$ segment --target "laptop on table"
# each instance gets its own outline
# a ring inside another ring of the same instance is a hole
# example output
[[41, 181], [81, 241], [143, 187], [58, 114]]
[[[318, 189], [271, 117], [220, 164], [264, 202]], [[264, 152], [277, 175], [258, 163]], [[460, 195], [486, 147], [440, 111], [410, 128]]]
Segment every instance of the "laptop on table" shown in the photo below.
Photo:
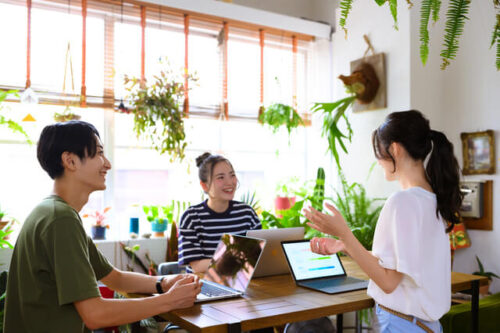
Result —
[[368, 281], [363, 280], [347, 276], [344, 268], [337, 253], [330, 255], [322, 255], [314, 253], [310, 250], [310, 240], [304, 240], [302, 241], [287, 241], [281, 242], [282, 247], [294, 279], [297, 285], [329, 294], [333, 294], [363, 289], [367, 289]]
[[202, 278], [203, 283], [201, 292], [198, 295], [195, 303], [230, 298], [239, 297], [243, 295], [251, 279], [261, 255], [266, 242], [265, 240], [228, 234], [223, 234], [214, 253], [212, 260], [207, 271]]
[[291, 228], [267, 229], [251, 230], [247, 231], [247, 236], [266, 240], [266, 244], [258, 264], [255, 270], [253, 277], [261, 277], [284, 274], [289, 274], [290, 272], [288, 265], [281, 246], [281, 241], [300, 240], [304, 240], [304, 227], [295, 227]]

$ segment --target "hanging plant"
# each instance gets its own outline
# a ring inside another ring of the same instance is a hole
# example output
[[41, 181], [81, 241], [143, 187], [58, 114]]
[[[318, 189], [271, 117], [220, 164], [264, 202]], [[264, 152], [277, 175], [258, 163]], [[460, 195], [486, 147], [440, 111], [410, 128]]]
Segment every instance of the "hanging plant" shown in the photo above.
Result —
[[[440, 54], [442, 60], [441, 69], [444, 70], [450, 63], [450, 61], [455, 59], [459, 49], [459, 40], [463, 33], [470, 6], [471, 0], [449, 0], [449, 6], [446, 14], [445, 31], [443, 44], [443, 48]], [[422, 0], [420, 10], [420, 19], [419, 38], [421, 43], [419, 50], [421, 60], [424, 66], [427, 62], [429, 51], [429, 36], [428, 25], [431, 18], [434, 23], [439, 20], [442, 0]], [[496, 69], [500, 70], [500, 0], [492, 0], [494, 8], [493, 14], [495, 15], [496, 22], [493, 28], [493, 35], [490, 49], [496, 43]], [[347, 31], [345, 26], [347, 18], [351, 11], [352, 4], [352, 0], [340, 0], [341, 13], [339, 21], [339, 25], [343, 28], [347, 35]], [[397, 19], [397, 0], [373, 0], [380, 6], [388, 3], [394, 22], [394, 28], [398, 30]], [[409, 0], [406, 0], [410, 9], [414, 4]]]
[[[171, 161], [176, 160], [182, 161], [185, 156], [185, 149], [187, 145], [185, 141], [186, 137], [184, 127], [184, 113], [180, 106], [184, 96], [185, 90], [184, 83], [184, 77], [180, 75], [175, 75], [169, 67], [159, 73], [154, 79], [152, 83], [141, 85], [139, 78], [125, 76], [125, 83], [126, 89], [129, 93], [130, 113], [134, 114], [134, 131], [138, 137], [143, 137], [150, 140], [152, 147], [161, 154], [168, 153], [171, 157]], [[187, 78], [192, 81], [195, 80], [190, 74]]]
[[293, 129], [299, 126], [304, 126], [304, 122], [300, 116], [295, 109], [291, 106], [279, 103], [274, 103], [265, 109], [259, 116], [259, 122], [269, 125], [272, 129], [275, 134], [281, 126], [285, 126], [287, 130], [289, 135]]
[[[339, 155], [338, 151], [337, 144], [341, 147], [344, 152], [347, 153], [347, 149], [344, 140], [351, 142], [353, 132], [349, 121], [345, 113], [348, 108], [353, 104], [356, 99], [356, 95], [351, 92], [349, 97], [344, 98], [332, 103], [316, 103], [311, 110], [314, 112], [323, 112], [323, 120], [322, 137], [326, 137], [328, 141], [328, 151], [330, 151], [334, 157], [339, 170], [341, 168], [340, 165]], [[345, 134], [340, 130], [338, 125], [341, 118], [344, 120], [347, 127], [347, 134]]]
[[[7, 126], [11, 131], [15, 133], [19, 133], [23, 135], [28, 143], [31, 144], [33, 143], [30, 139], [28, 135], [20, 124], [11, 119], [9, 119], [0, 114], [0, 126]], [[13, 96], [19, 97], [18, 91], [16, 90], [7, 90], [9, 91], [0, 90], [0, 112], [3, 108], [3, 104], [4, 100], [10, 95], [14, 95]]]

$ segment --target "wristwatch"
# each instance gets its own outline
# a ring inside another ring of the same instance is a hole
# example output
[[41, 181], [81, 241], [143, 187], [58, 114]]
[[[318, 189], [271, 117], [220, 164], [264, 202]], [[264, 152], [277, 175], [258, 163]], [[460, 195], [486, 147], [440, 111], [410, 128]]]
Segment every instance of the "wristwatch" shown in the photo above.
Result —
[[161, 284], [162, 282], [165, 278], [165, 276], [161, 276], [157, 279], [156, 283], [156, 287], [157, 293], [162, 294], [164, 293], [164, 291]]

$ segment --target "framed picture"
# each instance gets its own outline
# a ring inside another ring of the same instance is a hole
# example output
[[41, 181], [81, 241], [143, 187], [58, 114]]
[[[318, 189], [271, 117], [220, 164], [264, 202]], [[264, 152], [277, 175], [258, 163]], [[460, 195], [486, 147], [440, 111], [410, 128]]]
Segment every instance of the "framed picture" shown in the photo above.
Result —
[[496, 170], [495, 163], [494, 131], [490, 130], [481, 132], [465, 133], [461, 133], [463, 156], [463, 175], [482, 174], [494, 174]]

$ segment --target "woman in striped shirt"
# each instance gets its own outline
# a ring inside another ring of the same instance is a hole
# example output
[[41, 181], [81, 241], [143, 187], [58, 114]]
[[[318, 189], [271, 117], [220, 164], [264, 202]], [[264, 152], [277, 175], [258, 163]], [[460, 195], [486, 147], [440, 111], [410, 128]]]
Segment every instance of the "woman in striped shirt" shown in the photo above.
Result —
[[197, 158], [196, 163], [199, 169], [199, 178], [202, 189], [208, 195], [208, 199], [199, 204], [189, 207], [182, 216], [180, 224], [179, 237], [179, 264], [188, 265], [188, 271], [199, 272], [206, 272], [222, 234], [226, 233], [244, 235], [248, 230], [261, 229], [261, 224], [254, 210], [247, 204], [233, 200], [238, 183], [235, 172], [230, 162], [225, 157], [218, 155], [212, 155], [207, 152]]

